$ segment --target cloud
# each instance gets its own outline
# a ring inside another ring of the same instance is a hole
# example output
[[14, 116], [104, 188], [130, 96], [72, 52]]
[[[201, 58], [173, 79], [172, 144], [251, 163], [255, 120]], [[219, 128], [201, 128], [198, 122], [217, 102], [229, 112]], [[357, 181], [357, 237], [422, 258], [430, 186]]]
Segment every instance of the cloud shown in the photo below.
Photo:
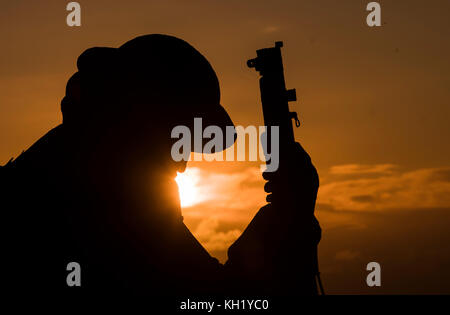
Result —
[[222, 262], [226, 261], [227, 257], [226, 253], [229, 246], [241, 235], [242, 231], [251, 220], [261, 206], [265, 205], [265, 193], [263, 188], [264, 182], [259, 167], [253, 167], [225, 172], [212, 171], [195, 167], [189, 167], [185, 172], [188, 176], [192, 176], [195, 186], [197, 203], [182, 209], [186, 224], [193, 234], [208, 251]]
[[[317, 210], [329, 212], [338, 210], [355, 211], [386, 211], [392, 209], [405, 209], [450, 208], [450, 167], [420, 169], [404, 171], [392, 164], [367, 165], [353, 164], [333, 166], [330, 170], [329, 175], [322, 176], [317, 203]], [[266, 194], [263, 189], [264, 181], [257, 166], [244, 169], [232, 170], [225, 173], [195, 167], [188, 168], [186, 172], [194, 175], [198, 198], [195, 205], [183, 209], [183, 214], [188, 217], [195, 217], [200, 220], [206, 217], [216, 219], [222, 222], [233, 222], [241, 228], [247, 224], [258, 210], [266, 203], [265, 198]]]
[[[329, 172], [333, 175], [353, 175], [353, 178], [335, 179], [327, 182], [320, 187], [319, 191], [318, 204], [323, 204], [336, 210], [352, 210], [356, 211], [371, 210], [378, 210], [398, 208], [442, 208], [450, 206], [450, 168], [437, 168], [421, 169], [403, 172], [398, 170], [391, 164], [368, 166], [352, 164], [332, 167]], [[375, 175], [367, 178], [367, 173]]]
[[[387, 226], [385, 220], [391, 220], [395, 213], [402, 213], [401, 218], [415, 218], [436, 212], [437, 208], [450, 210], [450, 167], [418, 169], [405, 171], [391, 164], [373, 165], [373, 166], [353, 164], [331, 168], [331, 174], [322, 175], [317, 206], [317, 214], [323, 230], [323, 238], [320, 245], [321, 253], [326, 253], [327, 258], [321, 261], [325, 272], [340, 274], [353, 271], [345, 269], [350, 265], [360, 267], [361, 262], [385, 257], [385, 254], [372, 254], [370, 249], [380, 243], [380, 251], [393, 240], [385, 236], [387, 231], [391, 231], [391, 225]], [[191, 207], [183, 208], [183, 214], [186, 223], [194, 235], [211, 254], [222, 262], [226, 261], [227, 249], [239, 236], [265, 201], [264, 182], [258, 167], [243, 168], [220, 171], [204, 169], [199, 167], [186, 170], [198, 177], [195, 181], [199, 196], [199, 202]], [[333, 239], [345, 232], [347, 239], [341, 244]], [[415, 226], [408, 229], [408, 235], [414, 235]], [[405, 230], [408, 223], [404, 222], [402, 226]], [[355, 272], [354, 279], [361, 274]]]
[[242, 232], [238, 229], [234, 229], [227, 231], [218, 231], [219, 226], [220, 222], [216, 219], [207, 218], [201, 222], [193, 233], [196, 237], [208, 251], [220, 251], [227, 250], [230, 245], [237, 239]]
[[351, 250], [343, 250], [338, 252], [337, 252], [335, 256], [335, 259], [339, 261], [349, 261], [353, 260], [359, 256], [360, 255], [358, 252]]
[[198, 196], [198, 201], [193, 208], [210, 204], [211, 207], [228, 209], [228, 212], [257, 208], [261, 207], [265, 202], [265, 193], [263, 189], [264, 181], [258, 167], [250, 167], [244, 170], [225, 173], [210, 171], [195, 167], [186, 169], [186, 174], [193, 175]]
[[[350, 217], [352, 221], [359, 222], [367, 228], [357, 229], [346, 224], [332, 227], [324, 220], [320, 220], [324, 229], [323, 238], [319, 245], [319, 259], [321, 275], [327, 294], [450, 294], [450, 272], [447, 267], [450, 263], [450, 234], [447, 229], [450, 224], [450, 208], [442, 209], [408, 209], [372, 212], [363, 211], [343, 212], [332, 212], [320, 213], [326, 216]], [[382, 270], [382, 286], [378, 288], [368, 287], [365, 280], [368, 273], [365, 266], [372, 261], [380, 263]]]
[[392, 174], [397, 165], [391, 164], [383, 164], [371, 165], [349, 164], [344, 165], [340, 165], [331, 167], [329, 173], [336, 175], [351, 175], [355, 174], [359, 175], [368, 174], [375, 174], [379, 175], [386, 174]]
[[272, 33], [276, 32], [280, 30], [280, 26], [270, 25], [263, 28], [263, 30], [264, 33]]

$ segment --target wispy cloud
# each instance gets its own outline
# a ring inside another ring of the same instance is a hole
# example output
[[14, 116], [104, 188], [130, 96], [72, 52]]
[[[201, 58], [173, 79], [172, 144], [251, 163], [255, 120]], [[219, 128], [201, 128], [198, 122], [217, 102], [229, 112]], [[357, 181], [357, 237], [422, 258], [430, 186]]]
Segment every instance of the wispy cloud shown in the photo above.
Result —
[[280, 30], [280, 27], [275, 25], [270, 25], [263, 28], [263, 30], [264, 33], [272, 33], [276, 32]]
[[198, 196], [198, 201], [196, 205], [208, 204], [209, 203], [218, 208], [226, 208], [230, 211], [259, 207], [264, 204], [265, 196], [263, 189], [264, 182], [259, 168], [255, 167], [248, 168], [243, 171], [229, 172], [225, 173], [208, 171], [203, 169], [194, 167], [186, 169], [186, 174], [194, 178], [196, 188]]
[[329, 173], [336, 175], [351, 175], [358, 174], [356, 175], [371, 174], [375, 174], [379, 175], [388, 174], [392, 174], [395, 169], [396, 169], [396, 165], [392, 164], [380, 164], [372, 165], [350, 164], [343, 165], [339, 165], [331, 167]]
[[216, 219], [208, 218], [201, 222], [193, 233], [208, 251], [223, 251], [227, 249], [239, 236], [243, 232], [238, 229], [234, 229], [226, 231], [218, 231], [220, 222]]
[[[378, 210], [398, 208], [433, 208], [450, 206], [450, 168], [439, 168], [421, 169], [403, 172], [396, 170], [394, 166], [389, 164], [371, 166], [353, 165], [336, 166], [330, 169], [331, 174], [353, 175], [352, 179], [337, 180], [326, 183], [320, 187], [318, 203], [324, 204], [333, 209], [342, 210]], [[366, 174], [373, 174], [378, 176], [367, 178]]]
[[[327, 231], [347, 226], [352, 228], [353, 233], [361, 233], [369, 227], [359, 218], [362, 214], [374, 212], [387, 213], [394, 209], [409, 210], [413, 209], [450, 208], [450, 168], [433, 168], [404, 171], [391, 164], [373, 165], [373, 166], [353, 164], [332, 167], [329, 175], [319, 189], [317, 212], [323, 228]], [[245, 227], [265, 202], [264, 182], [258, 167], [234, 171], [220, 172], [197, 168], [190, 168], [186, 172], [194, 176], [198, 197], [197, 203], [182, 210], [189, 227], [207, 250], [224, 262], [226, 258], [226, 250], [239, 236]], [[331, 259], [342, 262], [358, 259], [360, 253], [343, 249], [334, 252]]]
[[191, 206], [182, 208], [186, 223], [194, 235], [209, 252], [223, 262], [226, 262], [226, 250], [239, 236], [244, 228], [251, 220], [260, 207], [265, 204], [265, 193], [263, 189], [264, 181], [258, 167], [253, 167], [242, 170], [223, 173], [194, 167], [186, 169], [185, 174], [193, 178], [197, 199]]
[[350, 261], [355, 259], [360, 255], [358, 252], [351, 250], [344, 250], [337, 252], [335, 256], [335, 259], [339, 261]]

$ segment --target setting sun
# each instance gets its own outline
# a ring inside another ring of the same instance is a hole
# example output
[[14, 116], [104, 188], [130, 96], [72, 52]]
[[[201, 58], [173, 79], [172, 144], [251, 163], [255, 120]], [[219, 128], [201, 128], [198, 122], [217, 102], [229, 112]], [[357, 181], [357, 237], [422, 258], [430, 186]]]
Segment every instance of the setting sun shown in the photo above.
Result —
[[196, 185], [198, 179], [195, 174], [187, 171], [183, 173], [179, 173], [175, 179], [178, 185], [181, 205], [183, 207], [188, 207], [192, 206], [198, 202], [199, 192], [198, 194], [198, 189]]

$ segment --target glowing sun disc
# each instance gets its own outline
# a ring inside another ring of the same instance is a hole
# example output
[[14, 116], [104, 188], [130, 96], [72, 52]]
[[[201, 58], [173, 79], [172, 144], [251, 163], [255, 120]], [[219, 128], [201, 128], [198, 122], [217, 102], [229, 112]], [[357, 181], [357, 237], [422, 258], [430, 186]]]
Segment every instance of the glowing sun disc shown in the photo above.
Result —
[[198, 202], [198, 189], [196, 186], [196, 178], [191, 174], [185, 172], [183, 173], [178, 173], [175, 179], [178, 185], [179, 189], [180, 202], [182, 207], [188, 207], [192, 206]]

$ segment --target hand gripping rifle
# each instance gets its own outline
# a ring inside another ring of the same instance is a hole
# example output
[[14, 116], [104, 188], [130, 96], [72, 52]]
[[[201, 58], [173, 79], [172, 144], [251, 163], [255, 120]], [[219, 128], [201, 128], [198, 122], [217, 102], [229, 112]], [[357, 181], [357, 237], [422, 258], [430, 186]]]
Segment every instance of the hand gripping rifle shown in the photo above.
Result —
[[[247, 61], [248, 68], [253, 68], [261, 74], [259, 81], [261, 98], [264, 120], [266, 128], [267, 152], [271, 151], [270, 134], [272, 126], [278, 126], [279, 130], [279, 142], [280, 156], [283, 156], [289, 147], [293, 146], [295, 142], [292, 120], [295, 120], [295, 126], [299, 128], [300, 124], [297, 113], [289, 111], [289, 102], [297, 100], [295, 89], [287, 90], [285, 84], [284, 71], [281, 52], [281, 47], [283, 47], [283, 42], [277, 41], [274, 47], [260, 49], [256, 51], [257, 57]], [[314, 271], [321, 294], [324, 294], [324, 292], [318, 269], [317, 247], [314, 259]]]

